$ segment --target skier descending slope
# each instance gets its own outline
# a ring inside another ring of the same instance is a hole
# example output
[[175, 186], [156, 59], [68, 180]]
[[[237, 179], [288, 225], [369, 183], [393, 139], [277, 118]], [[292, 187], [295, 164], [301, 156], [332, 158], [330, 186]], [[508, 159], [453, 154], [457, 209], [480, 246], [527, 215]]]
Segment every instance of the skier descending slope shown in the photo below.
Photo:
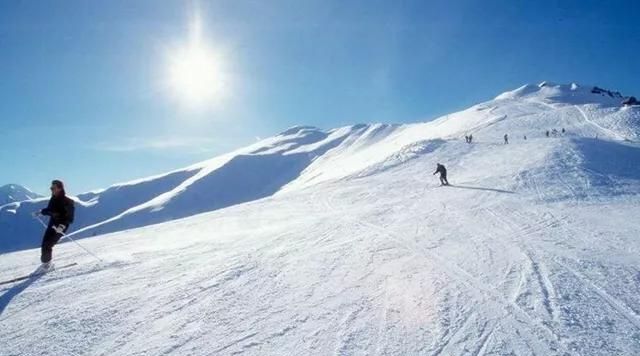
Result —
[[74, 220], [74, 202], [66, 196], [64, 185], [61, 180], [53, 180], [50, 187], [52, 194], [51, 198], [48, 203], [47, 207], [40, 211], [41, 215], [49, 216], [49, 222], [44, 233], [41, 249], [41, 260], [43, 267], [48, 268], [52, 259], [52, 252], [53, 248], [67, 230], [69, 226]]
[[437, 167], [435, 172], [432, 174], [434, 175], [438, 173], [440, 173], [440, 179], [441, 185], [449, 185], [449, 183], [447, 179], [447, 171], [444, 165], [437, 163]]

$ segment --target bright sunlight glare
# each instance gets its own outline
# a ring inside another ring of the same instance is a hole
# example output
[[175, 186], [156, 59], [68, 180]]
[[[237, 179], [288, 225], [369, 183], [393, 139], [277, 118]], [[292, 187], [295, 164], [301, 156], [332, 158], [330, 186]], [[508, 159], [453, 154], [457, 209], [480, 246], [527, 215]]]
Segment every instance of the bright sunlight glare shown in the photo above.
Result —
[[186, 46], [171, 50], [169, 56], [168, 83], [172, 92], [180, 102], [190, 108], [199, 109], [216, 104], [225, 93], [225, 79], [220, 56], [202, 42], [200, 21], [196, 18], [191, 25], [191, 38]]

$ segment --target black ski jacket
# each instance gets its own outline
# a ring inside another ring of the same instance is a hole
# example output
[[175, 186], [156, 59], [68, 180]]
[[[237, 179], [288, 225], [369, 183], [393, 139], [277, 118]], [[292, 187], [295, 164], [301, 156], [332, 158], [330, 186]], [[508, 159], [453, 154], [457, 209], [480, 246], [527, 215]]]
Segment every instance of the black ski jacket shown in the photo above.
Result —
[[63, 195], [58, 197], [54, 196], [49, 200], [47, 207], [41, 210], [41, 214], [50, 217], [49, 226], [63, 224], [68, 227], [74, 220], [74, 213], [75, 209], [73, 200]]
[[442, 175], [446, 176], [447, 172], [447, 171], [444, 165], [437, 165], [437, 168], [435, 172], [434, 171], [434, 176], [436, 173], [440, 173]]

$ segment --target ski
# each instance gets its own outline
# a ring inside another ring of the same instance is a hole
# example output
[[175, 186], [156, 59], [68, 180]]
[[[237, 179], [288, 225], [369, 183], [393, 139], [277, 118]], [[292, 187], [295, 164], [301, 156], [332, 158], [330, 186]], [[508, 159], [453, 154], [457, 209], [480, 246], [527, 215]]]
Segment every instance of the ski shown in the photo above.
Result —
[[[23, 276], [19, 277], [13, 279], [0, 282], [0, 285], [9, 284], [17, 282], [36, 277], [39, 277], [48, 273], [52, 271], [41, 271], [39, 272], [35, 272], [28, 275]], [[77, 264], [76, 262], [58, 267], [54, 267], [53, 271], [60, 269], [68, 268], [74, 266], [78, 265]]]

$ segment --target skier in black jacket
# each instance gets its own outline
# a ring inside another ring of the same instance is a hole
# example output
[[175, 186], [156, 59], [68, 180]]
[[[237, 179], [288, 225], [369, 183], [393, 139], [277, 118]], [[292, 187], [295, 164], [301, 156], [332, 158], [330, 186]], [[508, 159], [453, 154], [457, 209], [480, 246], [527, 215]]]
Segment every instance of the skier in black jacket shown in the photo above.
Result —
[[50, 188], [52, 195], [48, 203], [47, 207], [41, 210], [40, 214], [44, 215], [49, 217], [49, 222], [43, 237], [41, 249], [41, 262], [46, 265], [51, 261], [53, 246], [59, 241], [74, 219], [74, 202], [66, 196], [63, 182], [59, 180], [53, 180]]
[[447, 171], [444, 165], [437, 163], [437, 168], [433, 175], [440, 173], [440, 179], [441, 185], [449, 185], [449, 183], [447, 179]]

